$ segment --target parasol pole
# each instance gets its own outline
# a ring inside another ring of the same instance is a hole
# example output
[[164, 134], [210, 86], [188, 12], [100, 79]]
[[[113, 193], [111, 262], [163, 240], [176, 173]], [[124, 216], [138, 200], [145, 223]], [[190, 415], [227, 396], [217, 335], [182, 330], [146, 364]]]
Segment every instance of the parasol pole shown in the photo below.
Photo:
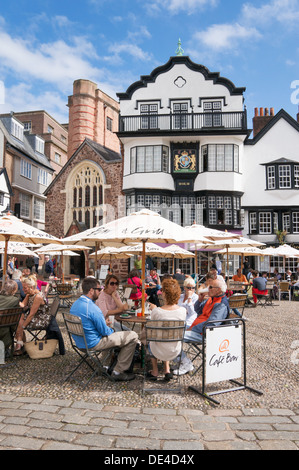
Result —
[[227, 256], [227, 285], [229, 288], [229, 254], [228, 245], [226, 246]]
[[7, 258], [8, 246], [8, 242], [10, 238], [10, 235], [4, 235], [5, 239], [4, 259], [3, 270], [3, 283], [5, 280], [5, 278], [7, 270]]
[[142, 240], [142, 274], [141, 272], [142, 280], [142, 316], [146, 315], [145, 314], [145, 262], [146, 244], [146, 240]]
[[198, 281], [199, 283], [198, 265], [198, 257], [197, 244], [195, 244], [195, 267], [196, 283], [196, 293], [197, 291], [199, 286]]
[[61, 251], [61, 262], [62, 278], [62, 282], [64, 285], [64, 260], [63, 251]]
[[98, 257], [97, 259], [97, 254], [99, 247], [99, 242], [96, 241], [95, 244], [95, 275], [98, 280], [97, 272], [98, 268], [97, 267], [97, 263]]

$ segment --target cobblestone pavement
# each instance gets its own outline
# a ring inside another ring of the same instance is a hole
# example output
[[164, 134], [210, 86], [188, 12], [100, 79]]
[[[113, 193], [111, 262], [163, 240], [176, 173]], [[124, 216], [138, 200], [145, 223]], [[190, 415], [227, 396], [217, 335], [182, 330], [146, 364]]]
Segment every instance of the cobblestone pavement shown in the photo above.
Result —
[[94, 450], [103, 449], [107, 451], [118, 450], [149, 450], [172, 451], [217, 450], [299, 450], [299, 414], [289, 409], [215, 409], [204, 412], [192, 409], [134, 408], [104, 405], [81, 401], [19, 397], [8, 395], [0, 395], [0, 450], [9, 449], [32, 450]]
[[[262, 392], [262, 396], [247, 390], [225, 393], [219, 396], [220, 405], [216, 407], [189, 389], [190, 385], [200, 386], [201, 377], [188, 374], [182, 377], [183, 394], [168, 393], [141, 394], [142, 376], [138, 373], [136, 379], [128, 383], [112, 382], [102, 377], [96, 377], [84, 390], [79, 382], [64, 382], [65, 377], [78, 364], [78, 357], [70, 347], [61, 314], [57, 318], [66, 344], [66, 354], [62, 356], [56, 354], [53, 358], [35, 361], [23, 356], [16, 359], [16, 365], [0, 370], [0, 449], [127, 449], [144, 449], [165, 451], [223, 449], [299, 449], [299, 325], [299, 302], [276, 301], [276, 307], [245, 309], [246, 325], [247, 385]], [[84, 378], [77, 371], [78, 379]]]

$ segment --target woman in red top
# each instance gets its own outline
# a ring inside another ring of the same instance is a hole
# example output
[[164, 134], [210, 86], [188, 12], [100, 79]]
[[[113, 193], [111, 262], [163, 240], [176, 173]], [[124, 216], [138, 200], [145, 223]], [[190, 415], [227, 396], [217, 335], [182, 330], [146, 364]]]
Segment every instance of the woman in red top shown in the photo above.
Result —
[[[128, 280], [128, 284], [131, 284], [133, 288], [132, 295], [131, 293], [130, 299], [135, 300], [140, 300], [142, 297], [142, 281], [138, 274], [138, 270], [134, 269], [129, 274]], [[134, 286], [136, 286], [136, 293], [134, 287]], [[146, 293], [145, 295], [145, 299], [147, 297]]]

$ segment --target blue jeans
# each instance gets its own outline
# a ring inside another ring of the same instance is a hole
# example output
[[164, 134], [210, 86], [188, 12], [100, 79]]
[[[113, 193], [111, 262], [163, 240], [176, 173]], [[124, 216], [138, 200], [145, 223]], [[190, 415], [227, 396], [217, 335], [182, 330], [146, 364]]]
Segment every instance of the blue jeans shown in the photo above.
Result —
[[[191, 330], [189, 330], [185, 332], [184, 337], [184, 343], [193, 342], [198, 342], [202, 343], [202, 335], [199, 333], [194, 332]], [[184, 351], [182, 353], [181, 359], [181, 363], [184, 364], [191, 364], [192, 362], [188, 357]]]

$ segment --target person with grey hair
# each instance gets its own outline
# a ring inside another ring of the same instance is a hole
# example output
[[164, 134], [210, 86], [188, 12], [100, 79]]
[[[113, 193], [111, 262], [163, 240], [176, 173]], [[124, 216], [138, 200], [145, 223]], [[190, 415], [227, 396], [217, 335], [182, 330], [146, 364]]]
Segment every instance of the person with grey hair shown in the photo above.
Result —
[[193, 278], [186, 278], [184, 282], [184, 292], [182, 293], [178, 302], [178, 305], [184, 307], [186, 310], [187, 315], [186, 316], [186, 327], [190, 327], [196, 318], [197, 314], [194, 309], [195, 304], [198, 299], [198, 295], [195, 292], [195, 282]]
[[[229, 314], [229, 303], [225, 294], [226, 290], [226, 285], [224, 281], [220, 279], [210, 280], [209, 287], [209, 298], [201, 303], [198, 300], [195, 304], [194, 308], [198, 316], [197, 317], [191, 326], [185, 333], [184, 338], [184, 342], [202, 342], [202, 336], [203, 330], [208, 321], [211, 326], [213, 326], [213, 321], [225, 320]], [[183, 353], [180, 368], [173, 371], [174, 375], [182, 375], [193, 370], [193, 366], [192, 362], [185, 353]], [[215, 323], [215, 325], [219, 325], [219, 323]]]
[[20, 294], [21, 301], [23, 301], [26, 295], [25, 295], [22, 284], [21, 280], [22, 276], [23, 275], [21, 270], [17, 269], [16, 269], [12, 275], [12, 280], [13, 280], [17, 283], [18, 287], [18, 290]]

